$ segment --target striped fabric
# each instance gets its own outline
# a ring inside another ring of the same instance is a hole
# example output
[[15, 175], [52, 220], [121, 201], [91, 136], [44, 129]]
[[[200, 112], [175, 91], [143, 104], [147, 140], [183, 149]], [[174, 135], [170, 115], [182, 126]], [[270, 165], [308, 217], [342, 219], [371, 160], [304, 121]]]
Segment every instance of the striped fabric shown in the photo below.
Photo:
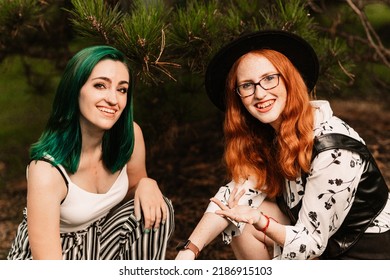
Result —
[[[171, 201], [164, 197], [168, 210], [167, 222], [156, 231], [152, 231], [148, 233], [143, 232], [143, 221], [137, 221], [134, 215], [134, 201], [131, 200], [121, 206], [107, 216], [95, 222], [84, 230], [70, 233], [61, 233], [61, 240], [64, 260], [164, 260], [168, 242], [174, 231], [174, 211]], [[7, 258], [10, 260], [21, 260], [32, 259], [31, 251], [29, 245], [27, 229], [27, 212], [24, 208], [24, 218], [18, 228], [16, 237]]]

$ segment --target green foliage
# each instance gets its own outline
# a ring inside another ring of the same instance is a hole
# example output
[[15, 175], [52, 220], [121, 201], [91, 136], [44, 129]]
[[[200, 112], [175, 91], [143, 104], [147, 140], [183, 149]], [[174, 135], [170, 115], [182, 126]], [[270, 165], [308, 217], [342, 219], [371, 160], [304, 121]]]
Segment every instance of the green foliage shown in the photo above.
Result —
[[[0, 167], [0, 189], [7, 182], [19, 177], [24, 173], [26, 165], [28, 161], [28, 151], [30, 144], [37, 140], [47, 120], [51, 106], [52, 99], [54, 95], [54, 88], [50, 88], [50, 94], [42, 95], [37, 95], [31, 94], [31, 88], [28, 84], [23, 72], [23, 63], [20, 57], [14, 56], [8, 56], [0, 66], [0, 83], [2, 90], [2, 94], [0, 94], [0, 107], [4, 109], [0, 111], [0, 148]], [[46, 60], [30, 59], [30, 63], [35, 67], [50, 72], [58, 78], [51, 62]]]
[[[88, 1], [78, 0], [50, 0], [44, 1], [22, 0], [0, 0], [0, 60], [11, 53], [19, 53], [26, 56], [47, 57], [57, 60], [56, 64], [62, 67], [69, 56], [68, 51], [70, 34], [76, 33], [80, 39], [80, 47], [92, 44], [110, 44], [123, 51], [133, 63], [137, 76], [144, 85], [158, 85], [172, 81], [176, 81], [190, 74], [202, 76], [211, 57], [220, 47], [243, 33], [264, 29], [283, 29], [299, 34], [311, 43], [319, 55], [325, 82], [320, 81], [318, 87], [325, 84], [331, 85], [322, 89], [329, 93], [339, 90], [353, 82], [354, 65], [364, 60], [379, 60], [364, 40], [365, 33], [358, 17], [344, 1], [333, 1], [325, 2], [298, 0], [261, 0], [257, 1], [243, 0], [198, 0], [178, 1], [150, 0], [146, 1], [92, 0]], [[359, 2], [360, 8], [367, 13], [367, 17], [385, 34], [389, 22], [386, 11], [390, 8], [384, 3], [366, 4]], [[26, 65], [26, 75], [39, 76], [29, 72], [30, 65]], [[34, 78], [30, 78], [31, 83], [40, 89], [39, 82], [33, 82]], [[71, 27], [63, 27], [65, 22], [62, 18], [66, 18]]]
[[197, 71], [200, 69], [204, 70], [204, 64], [200, 61], [203, 61], [204, 54], [210, 51], [209, 39], [211, 34], [213, 33], [210, 28], [218, 29], [220, 16], [215, 13], [216, 9], [216, 5], [215, 1], [211, 1], [209, 4], [199, 3], [196, 1], [190, 1], [186, 7], [177, 9], [175, 16], [170, 26], [172, 34], [170, 41], [173, 48], [172, 52], [176, 52], [181, 59], [188, 60], [189, 69]]
[[161, 60], [163, 56], [166, 46], [166, 21], [170, 14], [170, 9], [166, 8], [162, 1], [154, 1], [148, 5], [143, 5], [141, 1], [135, 1], [132, 13], [125, 15], [120, 29], [117, 33], [117, 42], [116, 46], [124, 52], [136, 66], [141, 80], [147, 83], [151, 81], [155, 83], [159, 81], [162, 72], [173, 79], [168, 68], [171, 67], [179, 67], [176, 64], [167, 62]]
[[383, 3], [372, 3], [374, 4], [367, 5], [364, 10], [371, 24], [375, 27], [379, 28], [389, 23], [390, 7], [390, 5], [387, 5]]
[[128, 13], [121, 12], [118, 4], [112, 7], [102, 0], [90, 1], [72, 0], [75, 9], [69, 11], [71, 15], [71, 21], [75, 29], [79, 35], [95, 43], [102, 43], [112, 45], [125, 53], [134, 66], [137, 75], [144, 83], [157, 82], [160, 80], [161, 72], [172, 78], [166, 67], [177, 67], [178, 65], [160, 60], [165, 49], [165, 37], [166, 21], [169, 16], [169, 11], [162, 1], [148, 1], [146, 6], [144, 1], [137, 0], [133, 2], [131, 11]]
[[19, 54], [36, 57], [49, 58], [59, 63], [61, 59], [67, 59], [66, 54], [66, 45], [62, 43], [68, 40], [70, 33], [66, 26], [64, 17], [60, 7], [65, 7], [67, 0], [35, 1], [37, 0], [0, 0], [0, 61], [9, 55], [15, 54]]
[[271, 29], [280, 29], [288, 31], [295, 32], [299, 33], [302, 37], [307, 38], [312, 38], [317, 35], [314, 28], [314, 19], [310, 15], [308, 11], [306, 1], [297, 0], [287, 1], [278, 0], [268, 8], [265, 8], [259, 12], [262, 16], [262, 19], [264, 19], [264, 23], [258, 20], [256, 22], [256, 29], [268, 28]]
[[[104, 1], [90, 1], [72, 0], [74, 7], [70, 12], [74, 28], [81, 37], [97, 42], [109, 43], [126, 53], [135, 66], [137, 75], [144, 84], [158, 84], [170, 80], [176, 81], [191, 73], [202, 76], [212, 55], [222, 46], [243, 33], [264, 29], [281, 29], [296, 33], [310, 42], [319, 54], [324, 75], [320, 77], [318, 88], [330, 93], [338, 90], [348, 83], [353, 76], [350, 72], [353, 68], [353, 62], [348, 54], [348, 49], [342, 40], [335, 40], [324, 34], [318, 32], [317, 23], [308, 6], [308, 2], [303, 0], [251, 1], [241, 1], [237, 0], [223, 1], [214, 0], [204, 1], [188, 0], [170, 8], [165, 5], [163, 1], [134, 1], [129, 10], [121, 11], [118, 5], [110, 6]], [[180, 67], [180, 71], [174, 70]], [[326, 83], [320, 80], [325, 79]]]
[[0, 61], [4, 59], [10, 48], [10, 46], [14, 46], [13, 42], [16, 38], [24, 36], [33, 30], [37, 28], [41, 22], [42, 10], [42, 5], [40, 2], [32, 0], [14, 0], [16, 1], [8, 0], [0, 0]]
[[321, 62], [320, 73], [320, 77], [317, 85], [318, 93], [323, 96], [329, 97], [337, 92], [342, 92], [342, 89], [349, 83], [353, 81], [354, 77], [353, 71], [355, 67], [355, 64], [351, 62], [350, 57], [348, 54], [348, 47], [345, 42], [336, 38], [333, 40], [327, 40], [323, 38], [319, 38], [315, 45], [318, 56]]
[[211, 56], [223, 45], [239, 34], [243, 30], [239, 27], [241, 19], [230, 7], [224, 14], [221, 9], [221, 5], [220, 1], [188, 1], [187, 6], [178, 8], [175, 13], [170, 25], [171, 37], [170, 36], [171, 48], [170, 53], [178, 59], [181, 59], [187, 68], [192, 72], [203, 73]]
[[120, 23], [123, 15], [119, 10], [117, 5], [113, 8], [108, 7], [103, 1], [94, 1], [72, 0], [74, 10], [67, 10], [71, 15], [71, 22], [73, 25], [76, 32], [82, 37], [88, 38], [99, 43], [103, 42], [106, 44], [110, 44], [115, 38], [115, 30]]
[[390, 74], [390, 57], [388, 29], [390, 28], [390, 19], [389, 15], [390, 7], [388, 1], [343, 1], [332, 1], [331, 3], [315, 8], [316, 29], [322, 37], [328, 39], [326, 42], [320, 39], [316, 45], [320, 52], [323, 72], [322, 92], [328, 96], [338, 95], [343, 98], [351, 95], [363, 98], [369, 98], [379, 92], [383, 96], [385, 104], [389, 98], [387, 94], [390, 84], [386, 78]]
[[36, 25], [36, 21], [41, 15], [41, 5], [38, 1], [30, 0], [27, 1], [23, 0], [17, 0], [13, 1], [9, 0], [2, 0], [0, 3], [0, 9], [4, 11], [3, 13], [0, 13], [0, 25], [3, 30], [7, 30], [7, 28], [12, 29], [16, 32], [22, 28], [27, 28], [32, 27]]
[[13, 55], [20, 55], [22, 59], [22, 67], [21, 71], [27, 79], [27, 83], [32, 88], [31, 93], [46, 94], [52, 81], [52, 73], [45, 68], [40, 69], [33, 65], [34, 61], [29, 58], [49, 59], [55, 68], [61, 69], [69, 55], [67, 47], [68, 38], [72, 35], [64, 24], [65, 21], [60, 8], [64, 6], [66, 0], [37, 1], [35, 0], [0, 0], [0, 63], [6, 58]]

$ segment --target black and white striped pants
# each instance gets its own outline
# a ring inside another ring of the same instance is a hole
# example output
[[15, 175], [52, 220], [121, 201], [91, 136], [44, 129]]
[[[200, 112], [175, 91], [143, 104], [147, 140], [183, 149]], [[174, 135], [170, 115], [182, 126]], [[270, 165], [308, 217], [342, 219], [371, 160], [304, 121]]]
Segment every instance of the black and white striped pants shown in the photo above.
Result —
[[[96, 221], [87, 228], [80, 231], [68, 233], [61, 233], [61, 238], [63, 254], [63, 259], [68, 260], [164, 260], [168, 242], [174, 231], [174, 210], [171, 201], [165, 198], [166, 204], [168, 209], [167, 214], [167, 221], [156, 231], [152, 231], [149, 233], [143, 232], [143, 221], [137, 221], [134, 215], [134, 201], [130, 200], [116, 209], [106, 217]], [[27, 227], [27, 214], [24, 210], [24, 218], [18, 228], [17, 234], [7, 258], [11, 260], [20, 259], [32, 259], [28, 238]]]

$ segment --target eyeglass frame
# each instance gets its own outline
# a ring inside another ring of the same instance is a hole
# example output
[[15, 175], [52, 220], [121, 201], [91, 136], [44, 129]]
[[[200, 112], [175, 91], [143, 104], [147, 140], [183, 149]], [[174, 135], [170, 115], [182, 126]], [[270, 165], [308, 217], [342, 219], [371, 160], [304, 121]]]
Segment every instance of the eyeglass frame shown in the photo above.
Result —
[[[281, 74], [279, 73], [273, 73], [275, 74], [270, 74], [266, 76], [265, 76], [256, 83], [252, 82], [246, 82], [239, 85], [235, 88], [236, 93], [242, 98], [242, 99], [247, 98], [255, 94], [257, 86], [259, 86], [263, 89], [266, 90], [270, 90], [275, 88], [279, 85], [280, 81], [280, 78]], [[277, 78], [278, 80], [276, 85], [272, 87], [268, 88], [264, 88], [261, 84], [261, 82], [271, 76], [277, 76]], [[241, 95], [239, 91], [239, 87], [245, 84], [250, 84], [254, 86], [254, 89], [252, 94], [245, 96]]]

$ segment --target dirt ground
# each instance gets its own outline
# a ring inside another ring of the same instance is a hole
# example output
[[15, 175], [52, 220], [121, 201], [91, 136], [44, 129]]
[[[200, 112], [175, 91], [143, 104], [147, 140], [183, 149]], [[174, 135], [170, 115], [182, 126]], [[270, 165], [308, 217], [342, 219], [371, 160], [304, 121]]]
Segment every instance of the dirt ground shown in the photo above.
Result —
[[[221, 118], [216, 118], [178, 128], [175, 147], [162, 149], [158, 145], [150, 147], [148, 154], [148, 164], [149, 176], [156, 179], [165, 195], [171, 199], [174, 205], [176, 225], [175, 232], [168, 246], [167, 259], [174, 259], [176, 254], [175, 247], [179, 241], [187, 238], [201, 217], [208, 203], [209, 198], [214, 195], [220, 185], [226, 182], [224, 169], [221, 161], [223, 149], [221, 126]], [[382, 170], [388, 184], [390, 183], [390, 119], [389, 104], [385, 110], [379, 102], [357, 101], [330, 101], [335, 114], [347, 122], [364, 138]], [[22, 210], [25, 205], [25, 196], [26, 190], [24, 174], [21, 174], [21, 179], [11, 182], [0, 190], [0, 259], [5, 259], [20, 219]], [[231, 249], [222, 243], [221, 239], [217, 238], [201, 252], [199, 259], [216, 260], [234, 259]]]

